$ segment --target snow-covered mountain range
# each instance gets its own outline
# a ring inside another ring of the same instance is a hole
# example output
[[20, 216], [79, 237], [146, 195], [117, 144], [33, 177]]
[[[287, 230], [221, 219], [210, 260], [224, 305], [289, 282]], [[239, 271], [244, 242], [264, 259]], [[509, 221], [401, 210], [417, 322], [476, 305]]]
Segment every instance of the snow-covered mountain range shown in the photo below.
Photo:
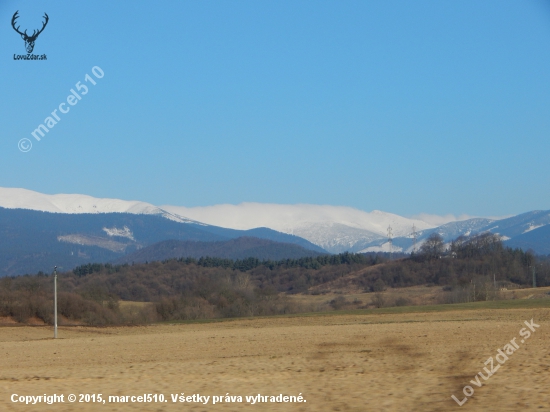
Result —
[[0, 207], [8, 209], [24, 209], [56, 213], [76, 214], [95, 213], [129, 213], [134, 214], [157, 215], [182, 223], [191, 222], [191, 220], [170, 213], [158, 207], [151, 204], [139, 201], [129, 201], [116, 199], [100, 198], [95, 198], [90, 196], [77, 194], [63, 194], [49, 195], [24, 189], [16, 188], [0, 188]]
[[394, 237], [407, 236], [412, 230], [413, 224], [417, 230], [429, 230], [435, 226], [418, 219], [410, 219], [397, 215], [380, 211], [366, 212], [349, 207], [312, 205], [306, 204], [291, 205], [248, 203], [236, 205], [220, 205], [190, 208], [179, 206], [156, 206], [145, 202], [95, 198], [87, 195], [69, 194], [49, 195], [18, 188], [0, 188], [0, 207], [12, 209], [26, 209], [56, 213], [80, 214], [85, 213], [123, 213], [157, 215], [182, 223], [200, 223], [234, 229], [245, 230], [261, 227], [266, 227], [280, 232], [302, 237], [330, 252], [335, 253], [346, 251], [358, 251], [375, 241], [387, 238], [389, 225]]
[[365, 212], [350, 207], [306, 204], [290, 205], [251, 203], [243, 203], [238, 205], [220, 205], [190, 208], [174, 206], [162, 206], [163, 209], [173, 214], [187, 217], [207, 224], [238, 229], [250, 229], [256, 227], [267, 227], [284, 233], [291, 234], [304, 238], [330, 252], [335, 253], [346, 251], [358, 251], [364, 248], [367, 244], [380, 239], [386, 239], [388, 235], [388, 227], [391, 225], [393, 236], [408, 236], [412, 231], [413, 224], [419, 230], [431, 229], [436, 226], [420, 220], [407, 218], [397, 215], [380, 211]]
[[474, 218], [450, 222], [438, 226], [420, 219], [412, 219], [381, 211], [365, 212], [351, 207], [301, 204], [295, 205], [244, 203], [237, 205], [227, 204], [203, 207], [157, 206], [144, 202], [94, 198], [86, 195], [70, 194], [47, 195], [25, 189], [9, 188], [0, 188], [0, 207], [11, 209], [26, 209], [64, 214], [105, 213], [127, 213], [139, 215], [157, 215], [176, 222], [210, 225], [233, 229], [245, 230], [263, 227], [300, 237], [332, 253], [344, 252], [389, 251], [388, 229], [391, 225], [393, 251], [411, 252], [414, 246], [413, 226], [415, 231], [417, 249], [431, 233], [438, 232], [447, 242], [461, 235], [468, 235], [486, 231], [500, 234], [505, 241], [515, 247], [532, 248], [539, 253], [550, 253], [550, 246], [547, 241], [550, 221], [550, 211], [534, 211], [504, 219]]
[[[468, 236], [486, 232], [498, 234], [507, 246], [527, 250], [531, 249], [539, 254], [550, 254], [550, 210], [544, 211], [533, 211], [502, 219], [473, 218], [462, 221], [452, 222], [430, 229], [418, 231], [416, 235], [416, 248], [418, 249], [427, 238], [434, 232], [442, 236], [445, 242], [450, 242], [460, 236]], [[415, 246], [411, 236], [392, 238], [392, 251], [397, 252], [411, 253]], [[389, 251], [389, 243], [387, 239], [378, 239], [369, 243], [361, 252], [376, 251]]]

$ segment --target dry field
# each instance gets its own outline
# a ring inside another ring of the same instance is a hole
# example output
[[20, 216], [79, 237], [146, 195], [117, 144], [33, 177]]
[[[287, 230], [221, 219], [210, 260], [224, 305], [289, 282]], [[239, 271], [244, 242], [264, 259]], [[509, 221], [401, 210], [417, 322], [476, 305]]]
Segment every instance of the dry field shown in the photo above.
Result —
[[[399, 298], [405, 298], [414, 305], [430, 305], [439, 304], [445, 301], [445, 297], [450, 292], [445, 292], [442, 286], [432, 286], [420, 285], [411, 287], [397, 288], [388, 288], [384, 292], [380, 292], [388, 306], [392, 306], [395, 301]], [[377, 293], [353, 292], [336, 289], [330, 292], [325, 290], [325, 293], [316, 295], [308, 294], [303, 294], [287, 295], [287, 298], [294, 301], [315, 309], [326, 310], [330, 309], [329, 302], [333, 299], [340, 297], [344, 297], [350, 304], [357, 301], [357, 307], [361, 307], [373, 305], [373, 299]], [[550, 299], [550, 287], [540, 287], [535, 289], [531, 288], [513, 289], [498, 292], [501, 300], [520, 299]]]
[[[372, 305], [374, 297], [377, 293], [371, 292], [367, 293], [363, 292], [352, 292], [336, 289], [336, 290], [315, 295], [311, 294], [292, 294], [286, 295], [286, 298], [316, 309], [326, 310], [329, 309], [329, 302], [333, 299], [340, 297], [344, 297], [349, 303], [357, 302], [358, 306]], [[389, 288], [380, 293], [384, 298], [387, 303], [392, 304], [399, 298], [405, 298], [415, 305], [431, 305], [441, 303], [441, 299], [444, 294], [443, 287], [439, 286], [435, 286], [429, 287], [424, 285], [400, 288]]]
[[[489, 411], [550, 410], [550, 308], [527, 309], [488, 309], [424, 313], [323, 315], [252, 319], [207, 323], [102, 328], [60, 327], [58, 340], [52, 340], [52, 328], [37, 326], [5, 326], [0, 328], [0, 411], [104, 411], [123, 410], [254, 411]], [[67, 396], [71, 394], [134, 395], [163, 393], [168, 403], [73, 403], [67, 403]], [[479, 388], [470, 382], [479, 371], [483, 372], [484, 362], [515, 336], [520, 347], [498, 370]], [[28, 405], [10, 402], [11, 395], [47, 395], [65, 394], [65, 403]], [[246, 402], [246, 395], [303, 395], [307, 403], [264, 403], [251, 405]], [[183, 393], [210, 396], [209, 404], [172, 403], [171, 395]], [[521, 344], [519, 332], [531, 318], [541, 327]], [[226, 395], [243, 396], [243, 403], [219, 403], [212, 406], [212, 396]], [[458, 406], [450, 395], [463, 399], [462, 389], [468, 384], [476, 391], [463, 406]]]

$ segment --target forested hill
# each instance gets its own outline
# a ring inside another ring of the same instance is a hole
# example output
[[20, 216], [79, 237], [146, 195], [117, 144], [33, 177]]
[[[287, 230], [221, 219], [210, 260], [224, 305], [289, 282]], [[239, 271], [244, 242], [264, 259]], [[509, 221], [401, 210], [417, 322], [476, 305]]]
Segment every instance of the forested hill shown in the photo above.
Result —
[[131, 263], [142, 263], [156, 261], [161, 261], [174, 258], [184, 258], [191, 257], [196, 259], [207, 256], [236, 260], [250, 258], [265, 260], [295, 259], [299, 258], [320, 256], [322, 254], [294, 244], [277, 242], [270, 240], [251, 237], [240, 237], [232, 240], [211, 242], [170, 240], [159, 242], [117, 259], [116, 264]]
[[[533, 255], [522, 250], [503, 247], [497, 235], [486, 234], [470, 238], [459, 238], [451, 245], [451, 251], [444, 252], [442, 239], [434, 235], [425, 243], [420, 251], [412, 257], [388, 261], [388, 254], [342, 254], [279, 260], [263, 260], [252, 258], [232, 260], [218, 257], [184, 258], [130, 265], [86, 265], [75, 268], [71, 283], [81, 288], [99, 280], [105, 290], [125, 300], [155, 300], [164, 296], [202, 293], [206, 290], [224, 289], [225, 279], [237, 276], [238, 272], [244, 272], [251, 285], [259, 291], [270, 289], [277, 292], [296, 293], [308, 293], [314, 290], [340, 288], [345, 285], [359, 292], [368, 292], [387, 287], [405, 287], [419, 285], [438, 285], [453, 288], [463, 288], [481, 279], [502, 284], [513, 283], [519, 285], [529, 285], [532, 281], [532, 268], [536, 268], [536, 279], [539, 286], [550, 286], [550, 262], [538, 259]], [[178, 285], [187, 285], [181, 289]]]

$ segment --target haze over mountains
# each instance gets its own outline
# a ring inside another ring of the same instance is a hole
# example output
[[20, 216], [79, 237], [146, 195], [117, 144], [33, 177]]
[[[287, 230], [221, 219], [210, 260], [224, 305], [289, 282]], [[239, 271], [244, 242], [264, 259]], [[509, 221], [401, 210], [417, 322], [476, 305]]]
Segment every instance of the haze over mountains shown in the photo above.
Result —
[[[430, 234], [437, 232], [448, 242], [461, 235], [469, 235], [486, 231], [500, 234], [506, 245], [545, 254], [550, 254], [550, 211], [534, 211], [503, 219], [474, 218], [451, 222], [438, 226], [419, 219], [412, 219], [380, 211], [365, 212], [349, 207], [299, 204], [288, 205], [250, 203], [189, 208], [178, 206], [156, 206], [145, 202], [114, 199], [99, 199], [84, 195], [47, 195], [23, 189], [0, 188], [0, 275], [15, 274], [43, 270], [62, 260], [69, 267], [93, 261], [104, 262], [116, 260], [159, 242], [174, 240], [192, 242], [224, 242], [241, 237], [253, 237], [296, 246], [296, 249], [265, 243], [251, 246], [249, 241], [231, 243], [236, 249], [230, 252], [241, 257], [239, 248], [246, 243], [248, 250], [265, 247], [255, 255], [264, 256], [269, 247], [281, 259], [281, 250], [293, 257], [314, 252], [325, 253], [389, 251], [388, 226], [392, 228], [392, 251], [410, 253], [413, 249], [415, 235], [417, 249]], [[186, 249], [193, 255], [221, 250], [220, 245], [213, 249], [187, 244]], [[166, 246], [155, 249], [166, 252]]]
[[214, 225], [239, 229], [248, 229], [253, 227], [264, 226], [285, 233], [293, 234], [304, 238], [332, 253], [338, 253], [346, 251], [356, 252], [363, 249], [373, 241], [387, 238], [388, 228], [391, 224], [393, 236], [405, 236], [411, 233], [413, 225], [419, 230], [434, 228], [435, 226], [420, 220], [407, 218], [397, 215], [380, 211], [366, 212], [349, 207], [337, 206], [300, 204], [296, 205], [288, 205], [249, 203], [244, 203], [237, 205], [220, 205], [205, 207], [188, 208], [173, 206], [162, 206], [164, 210]]

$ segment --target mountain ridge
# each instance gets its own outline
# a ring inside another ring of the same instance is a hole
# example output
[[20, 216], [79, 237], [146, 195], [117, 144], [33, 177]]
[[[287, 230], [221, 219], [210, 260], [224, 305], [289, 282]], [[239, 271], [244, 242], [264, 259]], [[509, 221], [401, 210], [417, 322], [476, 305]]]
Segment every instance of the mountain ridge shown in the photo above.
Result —
[[60, 194], [50, 195], [19, 188], [4, 188], [0, 187], [0, 207], [8, 209], [19, 209], [32, 210], [52, 213], [73, 214], [125, 213], [136, 214], [157, 215], [182, 223], [201, 223], [169, 212], [151, 204], [139, 201], [130, 201], [108, 198], [96, 198], [91, 196], [79, 194]]
[[[303, 238], [302, 246], [314, 250], [314, 246], [331, 253], [383, 251], [390, 252], [389, 234], [391, 226], [392, 251], [412, 252], [416, 244], [417, 249], [430, 234], [437, 232], [448, 242], [457, 237], [487, 231], [499, 234], [504, 241], [530, 248], [537, 253], [545, 253], [549, 248], [547, 237], [539, 231], [550, 224], [550, 211], [537, 210], [501, 219], [475, 218], [453, 221], [438, 226], [418, 219], [411, 219], [378, 210], [367, 212], [345, 206], [299, 204], [291, 205], [253, 203], [229, 204], [189, 208], [181, 206], [156, 206], [145, 202], [114, 199], [100, 199], [85, 195], [47, 195], [23, 189], [0, 188], [0, 206], [14, 210], [22, 209], [47, 211], [53, 213], [76, 215], [80, 214], [125, 213], [141, 216], [156, 216], [179, 223], [202, 227], [213, 234], [230, 231], [250, 230], [254, 231], [271, 230], [280, 233], [278, 241], [296, 243]], [[92, 238], [80, 238], [80, 242], [93, 243]], [[77, 237], [65, 238], [61, 241], [78, 241]], [[111, 247], [116, 249], [123, 246], [110, 242]], [[297, 238], [282, 238], [283, 234]], [[518, 237], [517, 243], [511, 241]], [[239, 236], [236, 232], [231, 237]]]
[[157, 242], [172, 239], [210, 242], [215, 241], [224, 241], [243, 236], [252, 235], [259, 238], [294, 244], [319, 253], [326, 253], [323, 249], [301, 238], [277, 232], [268, 228], [243, 231], [207, 226], [200, 224], [176, 222], [158, 215], [143, 215], [122, 213], [64, 214], [21, 209], [10, 209], [0, 208], [0, 276], [10, 276], [41, 271], [48, 272], [55, 266], [62, 266], [67, 269], [86, 263], [103, 263], [112, 261], [124, 254], [130, 253]]

